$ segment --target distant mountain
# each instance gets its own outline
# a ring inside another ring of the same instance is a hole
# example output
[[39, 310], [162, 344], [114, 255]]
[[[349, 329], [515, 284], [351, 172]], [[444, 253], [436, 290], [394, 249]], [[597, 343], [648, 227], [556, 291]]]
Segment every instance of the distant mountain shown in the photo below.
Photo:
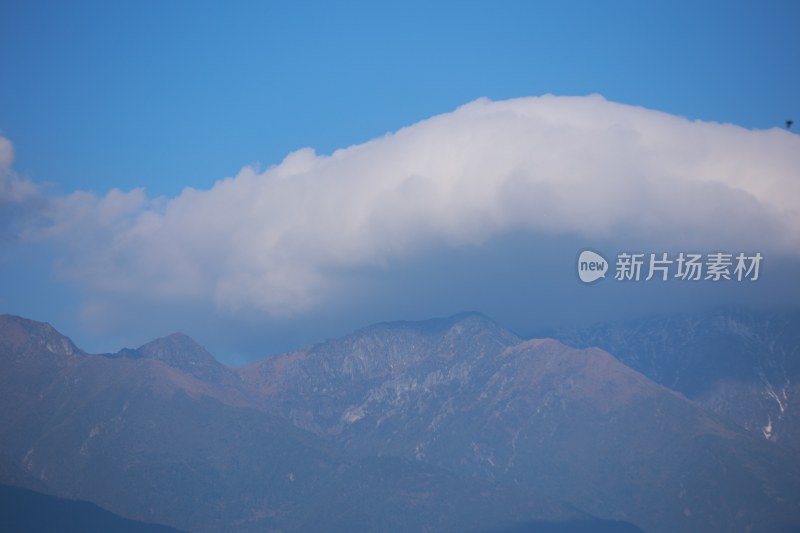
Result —
[[185, 530], [219, 530], [223, 524], [238, 523], [242, 531], [261, 530], [263, 517], [274, 516], [277, 524], [294, 508], [297, 492], [312, 491], [341, 465], [315, 439], [280, 419], [226, 401], [234, 394], [153, 359], [112, 359], [74, 351], [50, 351], [47, 343], [40, 342], [28, 321], [4, 316], [0, 321], [0, 337], [6, 337], [6, 332], [33, 331], [29, 340], [16, 344], [25, 348], [23, 352], [0, 351], [0, 406], [0, 451], [18, 461], [25, 471], [46, 483], [58, 496], [88, 500], [122, 515], [149, 522], [168, 523]]
[[[294, 424], [322, 435], [338, 435], [358, 421], [360, 427], [379, 420], [384, 426], [382, 431], [373, 433], [388, 454], [394, 452], [385, 424], [397, 424], [393, 431], [403, 435], [425, 430], [426, 426], [418, 427], [423, 419], [416, 411], [408, 417], [396, 418], [399, 409], [423, 410], [436, 406], [437, 390], [469, 385], [469, 378], [496, 354], [522, 341], [481, 314], [467, 313], [448, 318], [424, 321], [376, 324], [344, 337], [316, 345], [306, 350], [266, 359], [238, 369], [240, 376], [253, 397], [261, 397], [263, 407], [291, 420]], [[361, 435], [346, 444], [353, 449], [365, 444]]]
[[522, 341], [484, 316], [472, 314], [436, 321], [377, 325], [303, 351], [255, 363], [238, 371], [254, 396], [261, 396], [263, 407], [361, 456], [384, 454], [417, 459], [463, 475], [492, 480], [523, 490], [543, 492], [601, 517], [631, 521], [649, 531], [682, 531], [770, 530], [800, 521], [800, 471], [796, 457], [716, 417], [683, 396], [654, 382], [599, 349], [576, 350], [553, 340]]
[[126, 519], [104, 510], [92, 503], [63, 499], [18, 487], [0, 485], [0, 521], [3, 531], [31, 533], [75, 533], [98, 532], [131, 533], [181, 533], [176, 529], [161, 525], [149, 524]]
[[[177, 334], [113, 354], [86, 354], [47, 324], [0, 315], [0, 482], [90, 502], [130, 519], [171, 525], [187, 531], [639, 531], [776, 531], [800, 525], [800, 461], [790, 448], [740, 426], [741, 421], [707, 403], [720, 384], [743, 379], [754, 363], [772, 387], [784, 373], [791, 386], [774, 392], [791, 398], [797, 354], [792, 320], [745, 328], [740, 321], [715, 319], [692, 326], [662, 326], [609, 333], [608, 339], [621, 339], [616, 358], [600, 348], [573, 348], [553, 339], [522, 340], [481, 314], [467, 313], [444, 319], [377, 324], [346, 336], [235, 369], [224, 366], [188, 336]], [[715, 362], [701, 373], [685, 352], [691, 349]], [[604, 340], [577, 331], [569, 342]], [[749, 363], [719, 370], [732, 357]], [[769, 357], [750, 349], [771, 346]]]
[[148, 343], [136, 349], [124, 349], [114, 354], [104, 354], [109, 358], [147, 359], [159, 361], [169, 366], [206, 382], [222, 384], [236, 375], [227, 367], [218, 362], [210, 353], [185, 334], [175, 333]]
[[86, 354], [47, 325], [8, 315], [0, 317], [0, 451], [12, 462], [6, 482], [38, 480], [57, 496], [90, 501], [125, 517], [167, 524], [189, 531], [480, 531], [523, 524], [597, 524], [627, 532], [629, 525], [603, 522], [550, 498], [504, 486], [496, 482], [460, 476], [437, 466], [405, 458], [367, 457], [357, 460], [340, 450], [338, 445], [297, 427], [263, 407], [264, 395], [255, 395], [240, 374], [222, 366], [187, 336], [170, 336], [136, 349], [103, 356]]
[[70, 356], [82, 353], [69, 339], [58, 332], [49, 324], [39, 322], [10, 315], [0, 315], [0, 355], [18, 358], [47, 352], [55, 355]]
[[605, 324], [588, 328], [566, 328], [553, 333], [570, 345], [579, 347], [598, 346], [612, 353], [623, 363], [641, 372], [661, 384], [681, 392], [709, 410], [734, 421], [755, 435], [800, 452], [800, 326], [800, 310], [769, 314], [740, 311], [721, 310], [709, 314], [647, 319]]

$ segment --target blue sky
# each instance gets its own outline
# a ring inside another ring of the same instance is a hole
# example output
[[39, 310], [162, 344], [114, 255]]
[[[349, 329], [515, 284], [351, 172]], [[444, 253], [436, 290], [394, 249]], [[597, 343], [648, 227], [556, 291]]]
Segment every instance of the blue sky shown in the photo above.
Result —
[[[147, 201], [176, 199], [187, 186], [204, 192], [249, 164], [263, 172], [300, 148], [312, 147], [319, 156], [378, 138], [485, 96], [494, 101], [538, 95], [602, 95], [606, 100], [703, 121], [732, 123], [754, 131], [782, 127], [786, 118], [800, 119], [797, 89], [800, 85], [800, 3], [790, 2], [397, 2], [379, 6], [366, 2], [238, 2], [231, 5], [207, 2], [0, 2], [0, 134], [14, 145], [13, 175], [36, 184], [41, 195], [53, 199], [86, 190], [101, 198], [113, 189], [128, 191], [143, 187]], [[27, 222], [15, 222], [0, 257], [0, 304], [4, 311], [50, 321], [90, 349], [114, 349], [180, 328], [234, 362], [334, 335], [376, 320], [426, 317], [467, 308], [482, 310], [523, 331], [539, 317], [518, 297], [525, 272], [518, 272], [507, 286], [486, 280], [510, 262], [527, 266], [538, 261], [522, 251], [515, 232], [498, 231], [468, 246], [436, 243], [344, 267], [327, 262], [320, 269], [346, 269], [348, 299], [339, 294], [288, 316], [240, 303], [228, 306], [163, 295], [141, 300], [106, 295], [102, 309], [118, 306], [137, 310], [105, 325], [92, 324], [84, 306], [101, 290], [77, 276], [63, 275], [59, 268], [89, 248], [65, 248], [41, 241], [20, 243], [14, 236]], [[550, 234], [542, 238], [571, 259], [585, 238], [567, 231], [556, 246]], [[465, 254], [482, 270], [465, 270], [463, 284], [449, 282]], [[563, 320], [584, 295], [566, 281], [568, 288]], [[417, 289], [437, 297], [402, 300]], [[6, 220], [15, 206], [1, 204]], [[541, 287], [531, 287], [529, 296], [541, 293]], [[720, 303], [723, 297], [693, 303]]]
[[763, 128], [800, 114], [796, 95], [800, 80], [800, 33], [796, 28], [800, 7], [796, 2], [461, 2], [398, 2], [379, 7], [373, 2], [252, 2], [221, 3], [185, 2], [3, 2], [0, 23], [3, 83], [0, 87], [0, 128], [15, 144], [18, 169], [38, 180], [54, 182], [62, 190], [146, 187], [151, 194], [175, 194], [186, 186], [204, 187], [250, 163], [275, 164], [291, 151], [308, 145], [323, 153], [372, 138], [484, 96], [496, 99], [543, 94], [576, 95], [599, 93], [609, 99], [690, 117]]

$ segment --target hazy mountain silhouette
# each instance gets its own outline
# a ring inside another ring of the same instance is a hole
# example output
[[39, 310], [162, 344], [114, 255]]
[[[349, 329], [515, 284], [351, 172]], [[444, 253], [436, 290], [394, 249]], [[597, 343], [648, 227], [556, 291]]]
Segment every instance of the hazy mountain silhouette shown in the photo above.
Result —
[[166, 526], [144, 523], [126, 519], [104, 510], [89, 502], [69, 500], [39, 493], [23, 488], [0, 484], [0, 523], [4, 531], [35, 533], [75, 533], [98, 532], [131, 533], [180, 533], [179, 530]]
[[576, 346], [598, 346], [611, 352], [623, 363], [638, 370], [657, 382], [681, 392], [713, 412], [732, 420], [759, 437], [776, 442], [800, 452], [800, 346], [800, 310], [770, 314], [741, 311], [719, 310], [708, 314], [658, 318], [606, 324], [585, 328], [563, 329], [555, 333], [567, 343]]

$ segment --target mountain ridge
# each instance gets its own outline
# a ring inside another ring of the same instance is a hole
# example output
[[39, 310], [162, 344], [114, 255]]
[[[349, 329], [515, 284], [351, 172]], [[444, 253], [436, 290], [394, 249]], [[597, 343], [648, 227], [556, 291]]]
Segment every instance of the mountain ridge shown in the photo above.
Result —
[[102, 354], [110, 358], [121, 358], [159, 361], [173, 368], [180, 370], [196, 377], [201, 380], [219, 384], [237, 379], [232, 369], [220, 362], [202, 346], [189, 336], [183, 333], [173, 333], [149, 342], [135, 349], [126, 348], [112, 354]]
[[42, 348], [55, 355], [71, 356], [83, 353], [74, 344], [69, 338], [61, 334], [47, 322], [39, 322], [19, 316], [4, 313], [0, 317], [0, 345], [5, 353], [11, 350], [22, 351], [27, 351], [37, 348]]
[[[523, 340], [481, 314], [469, 313], [423, 322], [379, 323], [298, 351], [230, 369], [191, 339], [178, 333], [114, 354], [94, 355], [71, 349], [53, 329], [0, 316], [0, 361], [8, 371], [0, 375], [0, 405], [18, 405], [16, 410], [0, 410], [0, 451], [61, 495], [85, 498], [132, 518], [165, 523], [188, 530], [209, 531], [234, 522], [238, 531], [257, 531], [266, 527], [319, 530], [300, 517], [335, 512], [323, 502], [338, 501], [337, 519], [345, 530], [360, 521], [381, 532], [380, 513], [414, 530], [435, 523], [438, 530], [467, 528], [442, 514], [447, 507], [485, 509], [486, 521], [512, 516], [514, 524], [481, 522], [482, 529], [514, 528], [517, 524], [575, 520], [567, 509], [580, 509], [584, 516], [632, 523], [649, 531], [765, 530], [800, 523], [800, 471], [794, 457], [626, 365], [603, 349], [574, 349], [555, 339]], [[371, 490], [373, 512], [348, 506], [367, 497], [363, 490]], [[391, 490], [374, 484], [390, 481], [407, 484]], [[26, 341], [19, 336], [26, 331], [42, 337]], [[115, 479], [127, 479], [131, 490], [115, 485]], [[400, 497], [397, 510], [382, 506]], [[2, 336], [8, 327], [14, 332], [9, 343]]]
[[566, 328], [552, 332], [574, 347], [599, 346], [611, 352], [626, 365], [638, 370], [655, 381], [680, 392], [716, 414], [731, 419], [755, 435], [796, 450], [800, 450], [800, 405], [796, 402], [800, 394], [800, 310], [795, 309], [780, 313], [749, 313], [739, 310], [732, 311], [716, 310], [707, 314], [644, 319], [636, 321], [615, 322], [582, 328]]
[[[545, 497], [525, 495], [490, 482], [456, 476], [437, 467], [400, 458], [394, 466], [351, 459], [331, 444], [263, 410], [235, 402], [229, 384], [205, 380], [155, 359], [84, 354], [54, 357], [41, 342], [15, 344], [28, 350], [22, 360], [3, 350], [0, 360], [7, 362], [0, 377], [0, 405], [18, 405], [21, 409], [0, 409], [0, 450], [29, 474], [47, 484], [57, 496], [88, 500], [128, 518], [165, 524], [191, 531], [213, 531], [232, 528], [243, 532], [276, 529], [311, 531], [330, 531], [324, 524], [309, 522], [325, 502], [347, 492], [355, 498], [325, 519], [347, 531], [350, 524], [364, 522], [364, 531], [386, 531], [374, 515], [392, 517], [399, 530], [425, 530], [425, 524], [436, 524], [436, 530], [472, 530], [535, 520], [597, 520]], [[369, 494], [382, 494], [385, 500], [374, 500], [372, 516], [357, 504]], [[482, 510], [480, 515], [466, 513], [467, 509]], [[464, 510], [464, 517], [447, 509]]]

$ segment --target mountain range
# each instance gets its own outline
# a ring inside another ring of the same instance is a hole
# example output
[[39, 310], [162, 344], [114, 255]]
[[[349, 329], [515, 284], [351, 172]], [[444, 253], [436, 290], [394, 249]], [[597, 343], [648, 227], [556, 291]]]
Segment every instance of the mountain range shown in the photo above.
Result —
[[[444, 319], [379, 324], [291, 353], [267, 358], [239, 368], [226, 367], [188, 336], [176, 334], [112, 354], [86, 354], [48, 324], [8, 315], [0, 316], [0, 483], [64, 499], [86, 501], [126, 518], [193, 531], [789, 531], [800, 526], [800, 464], [794, 451], [792, 373], [797, 361], [794, 314], [772, 319], [737, 356], [759, 364], [755, 382], [749, 366], [733, 379], [716, 369], [695, 377], [684, 347], [694, 346], [695, 365], [716, 366], [729, 338], [706, 332], [676, 338], [681, 329], [615, 327], [565, 331], [558, 338], [522, 339], [480, 314], [468, 313]], [[785, 405], [770, 434], [756, 430], [750, 420], [763, 424], [763, 412], [733, 416], [744, 395], [762, 375]], [[694, 327], [708, 330], [715, 317]], [[720, 383], [746, 384], [737, 390]]]
[[712, 412], [729, 419], [758, 436], [800, 452], [800, 310], [768, 314], [726, 310], [718, 310], [700, 315], [674, 316], [603, 324], [595, 327], [560, 329], [553, 333], [568, 344], [577, 347], [598, 346], [612, 353], [622, 362], [663, 385], [680, 392]]

